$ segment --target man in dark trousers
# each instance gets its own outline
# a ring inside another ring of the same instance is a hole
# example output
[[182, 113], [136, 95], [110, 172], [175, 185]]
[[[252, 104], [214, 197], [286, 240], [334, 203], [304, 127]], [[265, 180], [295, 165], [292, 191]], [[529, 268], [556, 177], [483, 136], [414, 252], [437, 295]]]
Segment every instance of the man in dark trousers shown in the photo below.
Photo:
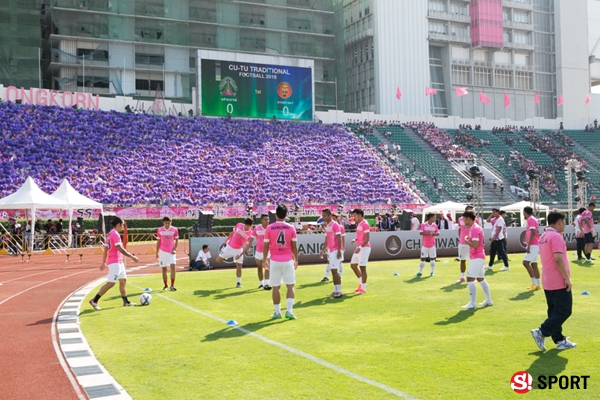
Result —
[[565, 219], [565, 214], [557, 210], [552, 210], [547, 217], [548, 227], [540, 239], [540, 253], [542, 265], [542, 284], [546, 297], [548, 318], [536, 329], [531, 330], [531, 334], [540, 350], [545, 352], [546, 348], [544, 341], [546, 337], [551, 337], [559, 350], [563, 350], [575, 348], [576, 344], [569, 341], [562, 333], [562, 326], [572, 313], [572, 284], [570, 280], [570, 270], [567, 252], [566, 243], [562, 235], [566, 224]]

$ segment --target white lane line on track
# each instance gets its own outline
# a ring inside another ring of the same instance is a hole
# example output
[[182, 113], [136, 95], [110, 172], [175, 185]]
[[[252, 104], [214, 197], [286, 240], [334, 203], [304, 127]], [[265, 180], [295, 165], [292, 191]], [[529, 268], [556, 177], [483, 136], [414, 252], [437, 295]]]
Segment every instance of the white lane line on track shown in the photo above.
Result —
[[[239, 326], [231, 327], [264, 342], [275, 346], [299, 356], [307, 359], [325, 367], [333, 370], [341, 374], [372, 386], [376, 387], [396, 396], [402, 398], [409, 400], [417, 400], [417, 398], [409, 394], [403, 392], [384, 384], [355, 373], [337, 365], [307, 353], [284, 344], [265, 337], [256, 333]], [[182, 307], [211, 319], [226, 324], [226, 320], [203, 311], [163, 295], [155, 293], [160, 297]], [[129, 283], [129, 285], [142, 290], [144, 289], [134, 284]]]
[[76, 275], [89, 272], [91, 271], [87, 270], [86, 271], [82, 271], [75, 273], [63, 276], [47, 281], [43, 282], [39, 284], [28, 288], [9, 297], [0, 302], [0, 305], [20, 295], [38, 287], [42, 286], [47, 284], [58, 280], [63, 279]]

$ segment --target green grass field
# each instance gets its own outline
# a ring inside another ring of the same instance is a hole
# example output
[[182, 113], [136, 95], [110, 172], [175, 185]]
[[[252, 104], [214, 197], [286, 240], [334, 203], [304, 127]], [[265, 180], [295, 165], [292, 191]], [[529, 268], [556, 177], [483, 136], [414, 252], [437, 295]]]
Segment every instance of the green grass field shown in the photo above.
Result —
[[[545, 319], [546, 305], [543, 291], [526, 292], [529, 280], [521, 263], [522, 255], [511, 254], [511, 271], [487, 272], [495, 306], [474, 311], [460, 309], [469, 299], [466, 284], [455, 284], [458, 275], [458, 263], [449, 259], [438, 260], [435, 277], [413, 278], [419, 261], [407, 260], [369, 263], [369, 291], [363, 296], [354, 296], [357, 281], [348, 264], [344, 265], [344, 297], [335, 300], [325, 296], [332, 291], [332, 283], [321, 283], [325, 266], [300, 266], [297, 272], [296, 321], [272, 320], [271, 292], [257, 289], [256, 269], [244, 269], [243, 289], [235, 289], [235, 271], [184, 272], [177, 275], [178, 292], [153, 293], [153, 303], [146, 307], [124, 308], [115, 287], [100, 301], [102, 311], [94, 311], [86, 302], [81, 314], [81, 328], [100, 362], [135, 399], [377, 399], [398, 398], [391, 388], [419, 399], [508, 399], [518, 397], [510, 388], [509, 380], [516, 371], [527, 370], [536, 378], [540, 375], [590, 375], [587, 390], [533, 389], [524, 399], [599, 398], [600, 344], [598, 311], [600, 288], [597, 278], [600, 261], [595, 266], [571, 264], [574, 287], [574, 311], [563, 332], [579, 345], [577, 349], [557, 351], [550, 338], [546, 340], [548, 351], [541, 353], [529, 333]], [[129, 277], [127, 285], [131, 300], [136, 302], [144, 287], [163, 288], [160, 275]], [[291, 351], [291, 348], [334, 365], [327, 366]], [[246, 331], [228, 327], [223, 321], [235, 319]], [[360, 380], [358, 376], [384, 384], [388, 391]], [[483, 301], [483, 294], [478, 286], [478, 302]], [[581, 296], [586, 289], [592, 296]]]

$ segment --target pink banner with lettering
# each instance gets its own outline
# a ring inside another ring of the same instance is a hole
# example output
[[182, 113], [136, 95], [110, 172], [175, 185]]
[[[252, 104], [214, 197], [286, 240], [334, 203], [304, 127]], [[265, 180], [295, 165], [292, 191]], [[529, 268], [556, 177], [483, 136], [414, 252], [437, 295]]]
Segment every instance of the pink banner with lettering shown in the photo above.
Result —
[[[174, 218], [197, 218], [200, 211], [212, 211], [216, 218], [237, 217], [243, 217], [247, 215], [247, 206], [207, 206], [203, 207], [183, 206], [164, 206], [162, 207], [120, 207], [106, 208], [105, 211], [115, 212], [119, 217], [140, 219], [149, 218], [160, 218], [167, 216]], [[348, 213], [355, 208], [362, 208], [368, 216], [377, 213], [392, 213], [393, 207], [389, 204], [365, 205], [353, 204], [343, 206], [343, 213]], [[335, 212], [339, 212], [339, 205], [308, 205], [299, 207], [299, 216], [318, 219], [323, 209], [328, 208]], [[38, 210], [36, 214], [36, 219], [68, 219], [68, 211]], [[24, 210], [0, 210], [0, 220], [5, 220], [11, 218], [24, 218], [25, 214]], [[84, 209], [73, 211], [73, 218], [81, 217], [86, 218], [98, 218], [100, 210]], [[397, 204], [395, 212], [400, 213], [404, 210], [422, 211], [424, 204]], [[270, 210], [275, 210], [276, 206], [253, 206], [253, 213], [258, 215], [266, 213]]]

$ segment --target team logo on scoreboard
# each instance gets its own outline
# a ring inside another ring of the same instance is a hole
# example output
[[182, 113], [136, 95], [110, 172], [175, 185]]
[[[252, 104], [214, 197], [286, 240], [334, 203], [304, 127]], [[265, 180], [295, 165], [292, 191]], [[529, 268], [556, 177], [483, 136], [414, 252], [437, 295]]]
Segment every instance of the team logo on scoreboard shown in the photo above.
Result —
[[237, 88], [238, 90], [235, 80], [230, 77], [224, 77], [219, 86], [220, 91], [221, 89], [221, 95], [223, 96], [232, 97], [236, 96]]
[[293, 93], [292, 87], [289, 83], [285, 82], [281, 82], [277, 87], [277, 92], [279, 97], [283, 99], [287, 99], [292, 96], [292, 91]]

